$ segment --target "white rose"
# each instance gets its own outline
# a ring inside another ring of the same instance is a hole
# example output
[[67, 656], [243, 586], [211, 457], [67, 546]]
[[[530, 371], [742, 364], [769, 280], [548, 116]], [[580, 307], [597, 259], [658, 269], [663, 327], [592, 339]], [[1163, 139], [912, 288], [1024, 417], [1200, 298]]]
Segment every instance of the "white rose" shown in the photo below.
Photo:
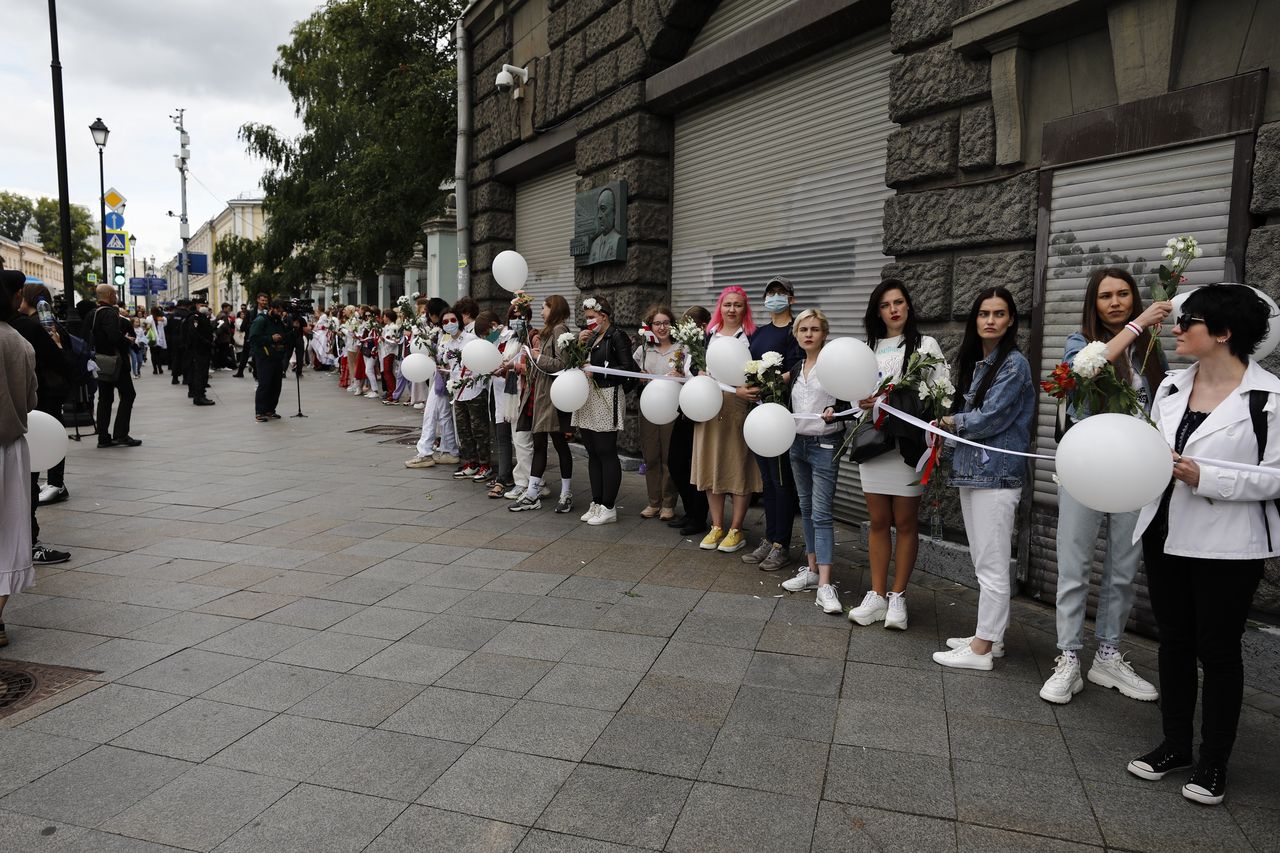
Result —
[[1108, 363], [1105, 355], [1106, 343], [1096, 341], [1086, 345], [1074, 358], [1072, 364], [1072, 371], [1085, 378], [1094, 378]]
[[772, 351], [764, 353], [760, 361], [761, 364], [766, 367], [775, 367], [781, 365], [783, 361], [783, 357], [779, 353]]
[[571, 344], [576, 337], [574, 333], [570, 332], [564, 332], [557, 339], [557, 348], [565, 347]]
[[923, 384], [919, 386], [918, 392], [918, 396], [921, 401], [927, 400], [930, 396], [930, 389], [928, 385]]
[[1174, 249], [1170, 248], [1165, 248], [1162, 253], [1163, 258], [1167, 259], [1171, 259], [1175, 254]]
[[1179, 252], [1183, 251], [1186, 247], [1185, 240], [1180, 239], [1175, 242], [1175, 247]]
[[1176, 238], [1170, 238], [1166, 243], [1166, 247], [1173, 248], [1177, 242]]
[[1201, 257], [1203, 253], [1202, 249], [1197, 246], [1192, 250], [1192, 257], [1197, 258]]

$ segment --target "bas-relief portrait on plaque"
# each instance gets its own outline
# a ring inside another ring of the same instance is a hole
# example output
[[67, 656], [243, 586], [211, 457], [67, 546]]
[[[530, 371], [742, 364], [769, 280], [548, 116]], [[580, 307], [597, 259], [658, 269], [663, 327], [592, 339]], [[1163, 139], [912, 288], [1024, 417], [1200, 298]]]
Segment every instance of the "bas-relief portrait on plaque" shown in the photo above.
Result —
[[627, 186], [625, 181], [616, 181], [588, 191], [578, 193], [575, 198], [575, 220], [574, 235], [570, 249], [577, 266], [588, 266], [601, 263], [624, 263], [626, 259], [626, 216]]

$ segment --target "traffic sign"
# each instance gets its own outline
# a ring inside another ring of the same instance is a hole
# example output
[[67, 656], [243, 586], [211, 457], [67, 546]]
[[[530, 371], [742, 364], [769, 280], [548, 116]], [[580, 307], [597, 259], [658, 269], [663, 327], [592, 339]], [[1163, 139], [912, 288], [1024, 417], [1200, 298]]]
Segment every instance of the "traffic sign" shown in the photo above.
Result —
[[128, 240], [127, 233], [123, 231], [117, 231], [107, 230], [106, 246], [108, 254], [127, 254], [128, 250]]
[[96, 284], [98, 280], [97, 272], [90, 272], [86, 274], [86, 279], [87, 283], [92, 284]]
[[123, 230], [125, 222], [124, 216], [117, 212], [113, 211], [106, 215], [104, 222], [105, 226], [108, 231], [118, 231]]
[[121, 194], [114, 187], [107, 190], [103, 197], [105, 204], [114, 211], [118, 211], [119, 208], [124, 205], [126, 201], [125, 197]]

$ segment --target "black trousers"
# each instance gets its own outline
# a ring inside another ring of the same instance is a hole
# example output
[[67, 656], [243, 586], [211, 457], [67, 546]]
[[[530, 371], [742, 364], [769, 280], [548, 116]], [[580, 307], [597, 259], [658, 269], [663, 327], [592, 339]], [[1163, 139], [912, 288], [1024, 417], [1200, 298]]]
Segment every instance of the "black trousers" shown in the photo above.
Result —
[[190, 353], [188, 361], [187, 376], [187, 382], [189, 390], [189, 396], [197, 400], [205, 398], [209, 377], [209, 370], [210, 366], [209, 353], [205, 351], [195, 350]]
[[622, 469], [617, 450], [617, 431], [598, 431], [579, 429], [580, 438], [588, 453], [588, 468], [593, 502], [610, 509], [614, 507], [621, 484]]
[[282, 360], [254, 354], [254, 361], [257, 384], [255, 395], [255, 412], [258, 416], [275, 412], [281, 393], [286, 363]]
[[184, 374], [188, 355], [185, 347], [176, 347], [171, 345], [169, 348], [170, 368], [175, 385]]
[[1243, 696], [1243, 668], [1241, 640], [1250, 606], [1263, 573], [1263, 560], [1232, 560], [1198, 559], [1164, 554], [1162, 542], [1149, 535], [1142, 540], [1150, 598], [1159, 633], [1160, 704], [1165, 742], [1172, 748], [1190, 753], [1193, 743], [1193, 721], [1197, 697], [1197, 659], [1203, 669], [1201, 742], [1200, 761], [1220, 766], [1226, 765], [1235, 741]]
[[694, 430], [694, 423], [682, 415], [674, 421], [671, 435], [667, 462], [670, 475], [680, 495], [685, 514], [691, 523], [706, 523], [709, 511], [707, 495], [691, 483], [691, 473]]
[[[119, 440], [129, 437], [129, 432], [132, 406], [136, 396], [130, 372], [126, 367], [114, 383], [98, 378], [96, 423], [99, 442], [112, 438]], [[117, 392], [121, 401], [116, 412], [114, 431], [111, 426], [111, 411]]]
[[246, 339], [245, 345], [241, 347], [237, 357], [236, 366], [237, 372], [243, 374], [245, 367], [249, 363], [251, 355], [251, 350]]
[[568, 440], [562, 432], [532, 432], [533, 448], [531, 463], [530, 476], [540, 480], [544, 478], [548, 461], [548, 449], [547, 444], [549, 439], [555, 448], [558, 460], [560, 477], [564, 479], [571, 479], [573, 468], [573, 457]]

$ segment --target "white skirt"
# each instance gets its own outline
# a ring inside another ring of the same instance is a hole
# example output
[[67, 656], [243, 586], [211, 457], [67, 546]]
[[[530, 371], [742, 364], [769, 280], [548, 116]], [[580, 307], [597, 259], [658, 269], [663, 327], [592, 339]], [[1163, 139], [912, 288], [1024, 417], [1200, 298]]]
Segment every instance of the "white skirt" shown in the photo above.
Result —
[[26, 440], [23, 436], [13, 443], [0, 446], [0, 596], [11, 595], [31, 587], [36, 579], [32, 561], [30, 453]]
[[858, 470], [863, 494], [917, 497], [923, 495], [923, 487], [919, 485], [911, 485], [920, 479], [921, 474], [904, 462], [899, 451], [896, 448], [859, 465]]

